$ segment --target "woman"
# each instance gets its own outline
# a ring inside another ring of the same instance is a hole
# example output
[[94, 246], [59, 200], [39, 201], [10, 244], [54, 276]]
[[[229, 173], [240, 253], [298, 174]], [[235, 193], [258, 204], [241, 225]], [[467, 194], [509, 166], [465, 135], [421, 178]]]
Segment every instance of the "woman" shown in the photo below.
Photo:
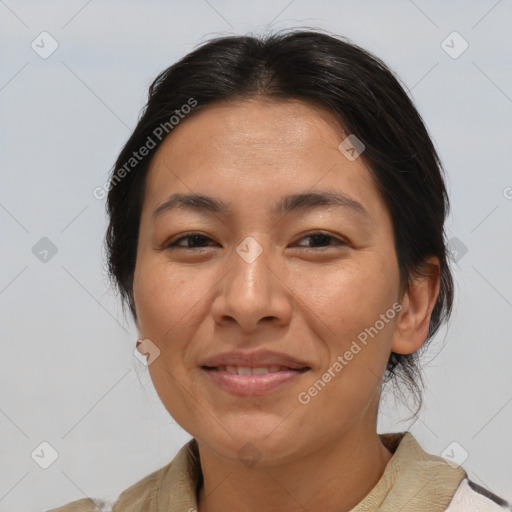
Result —
[[[168, 413], [193, 437], [169, 464], [124, 491], [114, 503], [103, 503], [101, 510], [128, 511], [370, 511], [512, 511], [511, 505], [470, 481], [462, 466], [425, 452], [411, 433], [377, 434], [377, 416], [383, 383], [403, 381], [421, 406], [421, 376], [417, 357], [450, 314], [454, 292], [443, 231], [448, 202], [439, 159], [419, 114], [390, 70], [379, 59], [343, 39], [312, 31], [295, 31], [266, 37], [224, 37], [207, 42], [159, 75], [149, 90], [149, 101], [138, 124], [118, 158], [108, 188], [109, 225], [107, 239], [110, 272], [138, 327], [138, 350], [146, 356], [153, 383]], [[82, 499], [54, 511], [92, 511], [100, 508], [100, 500]]]

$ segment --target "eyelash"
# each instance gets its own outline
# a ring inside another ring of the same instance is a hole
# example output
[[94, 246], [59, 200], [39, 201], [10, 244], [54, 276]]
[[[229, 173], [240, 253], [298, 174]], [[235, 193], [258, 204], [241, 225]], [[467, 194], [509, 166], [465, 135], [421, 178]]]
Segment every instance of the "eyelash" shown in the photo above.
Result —
[[[199, 233], [191, 233], [186, 235], [182, 236], [171, 243], [167, 244], [162, 248], [167, 249], [172, 249], [176, 248], [188, 250], [200, 250], [205, 248], [203, 247], [190, 247], [179, 245], [177, 244], [183, 240], [190, 239], [194, 237], [199, 237], [205, 240], [212, 240], [206, 236]], [[308, 238], [319, 236], [325, 237], [332, 240], [336, 242], [336, 245], [340, 246], [347, 245], [346, 242], [332, 235], [321, 232], [313, 232], [303, 236], [300, 240]], [[315, 247], [306, 247], [306, 249], [315, 249]], [[321, 249], [326, 247], [325, 246], [321, 247], [316, 247]], [[327, 247], [332, 246], [332, 245], [327, 246]]]

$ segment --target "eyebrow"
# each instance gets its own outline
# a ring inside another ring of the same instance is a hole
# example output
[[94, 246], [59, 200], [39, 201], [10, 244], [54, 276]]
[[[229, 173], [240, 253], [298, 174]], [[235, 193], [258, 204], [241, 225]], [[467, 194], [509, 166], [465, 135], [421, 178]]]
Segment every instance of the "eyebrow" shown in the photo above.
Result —
[[[348, 208], [364, 216], [370, 217], [368, 213], [361, 203], [339, 192], [331, 191], [318, 191], [312, 192], [297, 193], [285, 196], [272, 206], [272, 215], [284, 215], [293, 211], [302, 211], [322, 207], [326, 207], [335, 206]], [[174, 193], [166, 201], [156, 208], [152, 215], [153, 219], [165, 212], [178, 208], [212, 213], [221, 215], [228, 218], [233, 216], [233, 211], [228, 204], [217, 198], [201, 194], [186, 194]]]

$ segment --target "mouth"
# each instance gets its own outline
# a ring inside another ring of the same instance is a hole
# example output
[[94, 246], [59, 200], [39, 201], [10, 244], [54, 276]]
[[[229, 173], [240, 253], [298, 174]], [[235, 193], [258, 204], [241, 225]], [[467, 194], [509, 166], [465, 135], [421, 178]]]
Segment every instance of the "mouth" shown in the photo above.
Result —
[[293, 371], [302, 372], [306, 371], [310, 369], [309, 367], [298, 368], [292, 368], [284, 366], [279, 366], [275, 365], [271, 366], [251, 367], [247, 366], [239, 366], [221, 365], [223, 366], [213, 367], [203, 366], [202, 368], [208, 370], [226, 372], [230, 374], [237, 375], [262, 375], [270, 373], [274, 373], [284, 371]]
[[260, 396], [277, 390], [289, 385], [298, 379], [305, 373], [311, 370], [311, 367], [292, 368], [285, 366], [243, 366], [222, 365], [218, 366], [201, 366], [202, 370], [213, 383], [228, 393], [240, 396]]

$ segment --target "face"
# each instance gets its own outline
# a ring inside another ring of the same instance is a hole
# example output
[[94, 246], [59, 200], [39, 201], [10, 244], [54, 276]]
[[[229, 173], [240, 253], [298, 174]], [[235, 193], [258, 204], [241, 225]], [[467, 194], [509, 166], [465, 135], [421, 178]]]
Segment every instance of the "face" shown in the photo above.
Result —
[[[393, 344], [401, 294], [391, 217], [362, 158], [350, 159], [337, 148], [347, 135], [329, 111], [300, 101], [248, 100], [213, 104], [183, 120], [164, 141], [150, 164], [142, 212], [133, 290], [140, 339], [149, 339], [161, 353], [148, 367], [158, 395], [173, 418], [198, 441], [223, 457], [236, 459], [248, 441], [257, 447], [264, 463], [273, 464], [328, 447], [350, 431], [370, 428], [376, 416], [382, 378]], [[225, 204], [225, 209], [213, 209], [213, 201], [168, 202], [172, 194], [199, 194]], [[284, 201], [286, 197], [299, 194], [336, 194], [339, 201], [310, 196]], [[232, 375], [248, 373], [247, 368], [261, 367], [252, 375]]]

